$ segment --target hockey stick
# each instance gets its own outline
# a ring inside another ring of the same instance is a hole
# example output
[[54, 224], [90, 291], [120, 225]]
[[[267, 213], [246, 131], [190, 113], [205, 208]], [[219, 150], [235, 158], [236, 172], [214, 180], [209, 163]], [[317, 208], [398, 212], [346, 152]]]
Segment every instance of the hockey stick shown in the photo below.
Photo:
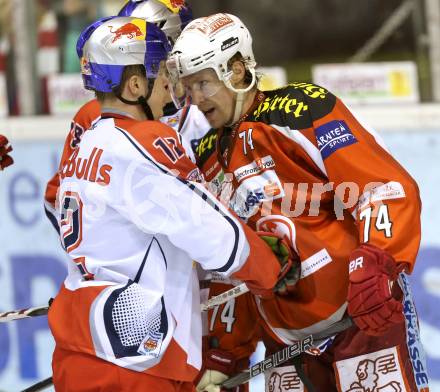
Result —
[[[201, 310], [204, 311], [211, 309], [226, 302], [230, 299], [241, 295], [249, 291], [249, 290], [244, 283], [216, 296], [201, 304]], [[17, 311], [13, 311], [2, 313], [0, 315], [0, 322], [4, 322], [13, 320], [22, 319], [21, 318], [38, 316], [47, 314], [49, 307], [47, 306], [42, 306], [40, 307], [30, 308]], [[50, 377], [37, 383], [22, 391], [23, 392], [34, 392], [41, 391], [52, 384], [52, 377]]]
[[[32, 317], [47, 315], [50, 306], [41, 306], [28, 308], [0, 313], [0, 322], [6, 322]], [[242, 284], [211, 298], [206, 302], [201, 304], [201, 310], [205, 311], [227, 302], [229, 299], [237, 297], [249, 291], [249, 290], [243, 282]]]
[[50, 306], [45, 305], [45, 306], [34, 307], [18, 310], [11, 311], [0, 313], [0, 322], [7, 322], [25, 318], [40, 316], [47, 315]]
[[[0, 313], [0, 322], [6, 322], [32, 317], [47, 315], [50, 306], [41, 306], [28, 308]], [[249, 290], [243, 282], [242, 284], [211, 298], [206, 302], [201, 304], [201, 310], [205, 311], [227, 302], [229, 299], [237, 297], [249, 291]]]
[[211, 298], [204, 303], [201, 304], [201, 310], [204, 311], [211, 309], [226, 302], [231, 299], [239, 296], [248, 292], [249, 290], [245, 283], [239, 285], [218, 295]]
[[49, 377], [45, 379], [36, 383], [29, 387], [21, 391], [24, 392], [36, 392], [41, 391], [51, 386], [53, 383], [52, 377]]
[[252, 378], [293, 358], [298, 356], [312, 347], [314, 341], [323, 340], [343, 331], [347, 329], [353, 325], [353, 321], [350, 317], [346, 317], [334, 324], [327, 329], [319, 333], [307, 336], [304, 340], [299, 341], [278, 351], [259, 362], [248, 369], [228, 379], [220, 385], [225, 388], [231, 389], [248, 382]]

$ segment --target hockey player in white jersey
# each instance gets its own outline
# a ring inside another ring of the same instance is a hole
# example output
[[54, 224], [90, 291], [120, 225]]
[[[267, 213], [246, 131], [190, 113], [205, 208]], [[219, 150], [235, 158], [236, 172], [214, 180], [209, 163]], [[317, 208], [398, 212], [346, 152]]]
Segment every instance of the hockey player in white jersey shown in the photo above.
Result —
[[[171, 46], [174, 44], [181, 32], [193, 18], [191, 7], [183, 0], [129, 0], [119, 12], [118, 16], [132, 16], [146, 19], [148, 22], [156, 24], [167, 36]], [[197, 107], [196, 105], [192, 105], [187, 102], [182, 109], [177, 110], [173, 102], [169, 102], [164, 109], [164, 116], [159, 120], [177, 130], [181, 137], [181, 141], [186, 153], [191, 160], [195, 163], [194, 151], [199, 141], [211, 128], [204, 115]]]
[[[138, 17], [155, 24], [165, 33], [170, 43], [174, 43], [183, 29], [192, 19], [192, 10], [183, 0], [170, 2], [169, 0], [129, 0], [121, 9], [118, 16], [129, 16]], [[203, 113], [194, 105], [187, 105], [178, 111], [171, 101], [164, 107], [164, 116], [159, 120], [177, 131], [186, 154], [195, 163], [194, 152], [199, 140], [209, 131], [210, 127]], [[70, 131], [67, 135], [61, 160], [61, 164], [66, 161], [78, 146], [84, 134], [100, 116], [101, 110], [98, 100], [93, 99], [82, 106], [72, 119]], [[58, 229], [55, 207], [55, 201], [59, 185], [58, 171], [47, 183], [45, 195], [45, 213], [58, 232]]]
[[161, 70], [169, 47], [165, 36], [156, 26], [138, 18], [113, 17], [99, 20], [84, 30], [79, 39], [77, 48], [85, 87], [95, 91], [102, 108], [101, 118], [83, 136], [80, 144], [63, 164], [57, 204], [61, 243], [71, 259], [67, 277], [49, 311], [49, 324], [56, 342], [53, 358], [53, 378], [56, 389], [66, 391], [194, 391], [193, 380], [201, 366], [201, 323], [198, 284], [193, 259], [205, 269], [214, 270], [246, 282], [249, 288], [260, 295], [271, 295], [280, 273], [280, 264], [269, 247], [205, 190], [202, 184], [196, 182], [200, 177], [199, 171], [185, 155], [174, 131], [157, 121], [168, 98], [168, 81]]

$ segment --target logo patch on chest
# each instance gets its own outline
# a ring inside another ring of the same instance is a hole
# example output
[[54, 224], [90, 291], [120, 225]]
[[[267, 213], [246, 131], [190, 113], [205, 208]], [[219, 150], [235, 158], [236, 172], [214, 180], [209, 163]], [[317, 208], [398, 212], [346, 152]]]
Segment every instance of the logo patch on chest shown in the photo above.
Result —
[[236, 190], [231, 200], [230, 206], [237, 214], [241, 218], [246, 219], [256, 214], [263, 202], [269, 201], [284, 197], [285, 193], [282, 184], [274, 170], [266, 170], [261, 174], [245, 179]]
[[275, 163], [272, 156], [268, 155], [257, 159], [251, 163], [246, 165], [239, 168], [234, 171], [234, 175], [237, 181], [240, 182], [245, 179], [249, 177], [260, 173], [265, 170], [275, 167]]

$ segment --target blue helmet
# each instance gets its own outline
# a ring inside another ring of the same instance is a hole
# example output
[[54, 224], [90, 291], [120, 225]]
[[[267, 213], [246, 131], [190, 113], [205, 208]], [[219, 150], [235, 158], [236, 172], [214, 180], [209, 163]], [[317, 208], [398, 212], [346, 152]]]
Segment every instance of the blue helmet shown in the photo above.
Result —
[[172, 44], [176, 41], [181, 32], [189, 22], [193, 20], [192, 9], [186, 4], [185, 0], [129, 0], [119, 12], [119, 16], [130, 16], [142, 18], [146, 20], [150, 23], [154, 23], [165, 33]]
[[85, 88], [101, 92], [113, 92], [120, 85], [123, 71], [126, 65], [144, 65], [146, 70], [146, 78], [151, 79], [156, 78], [159, 70], [160, 62], [166, 59], [171, 48], [166, 36], [155, 24], [149, 23], [144, 19], [132, 17], [116, 17], [103, 18], [88, 26], [81, 34], [77, 43], [77, 53], [81, 63], [81, 71]]

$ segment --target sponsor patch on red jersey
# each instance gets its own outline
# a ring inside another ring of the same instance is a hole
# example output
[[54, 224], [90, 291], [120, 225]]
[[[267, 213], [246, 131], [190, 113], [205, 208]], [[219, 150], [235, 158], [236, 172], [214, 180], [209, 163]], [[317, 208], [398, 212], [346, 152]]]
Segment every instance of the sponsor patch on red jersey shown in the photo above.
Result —
[[315, 129], [315, 134], [318, 146], [323, 159], [327, 158], [336, 151], [342, 147], [346, 147], [352, 144], [357, 143], [357, 140], [346, 123], [342, 120], [333, 120]]
[[250, 163], [235, 170], [234, 173], [237, 181], [240, 182], [246, 178], [250, 177], [256, 174], [258, 174], [265, 170], [275, 167], [275, 163], [272, 156], [268, 155], [262, 158], [259, 158]]

